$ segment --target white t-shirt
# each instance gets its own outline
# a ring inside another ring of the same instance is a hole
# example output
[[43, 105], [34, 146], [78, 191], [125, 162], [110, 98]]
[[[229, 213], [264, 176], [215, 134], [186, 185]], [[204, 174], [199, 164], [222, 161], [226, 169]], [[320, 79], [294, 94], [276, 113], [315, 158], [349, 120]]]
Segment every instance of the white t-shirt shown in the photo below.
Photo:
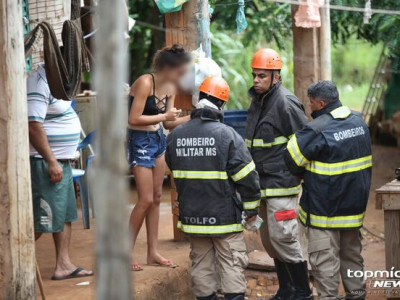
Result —
[[[43, 64], [39, 64], [38, 69], [31, 74], [27, 80], [28, 117], [30, 121], [42, 122], [47, 136], [50, 147], [56, 159], [73, 159], [75, 155], [80, 138], [81, 126], [80, 121], [75, 111], [71, 106], [71, 102], [57, 99], [51, 96], [49, 87], [47, 82], [45, 70]], [[30, 144], [30, 156], [41, 157], [39, 153]]]

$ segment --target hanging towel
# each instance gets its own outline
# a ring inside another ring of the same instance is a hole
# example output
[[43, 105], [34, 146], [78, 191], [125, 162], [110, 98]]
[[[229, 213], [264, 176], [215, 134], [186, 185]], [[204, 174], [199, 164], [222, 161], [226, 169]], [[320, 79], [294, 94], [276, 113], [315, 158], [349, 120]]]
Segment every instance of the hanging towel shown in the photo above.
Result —
[[295, 23], [296, 27], [311, 28], [321, 27], [321, 22], [319, 10], [319, 7], [324, 4], [324, 0], [299, 0], [300, 4], [298, 10], [295, 15]]
[[56, 35], [52, 26], [46, 22], [41, 22], [30, 32], [25, 37], [25, 55], [29, 57], [32, 47], [39, 36], [40, 30], [43, 34], [43, 42], [45, 67], [46, 75], [52, 96], [57, 99], [71, 100], [75, 97], [81, 81], [81, 75], [83, 71], [89, 71], [90, 69], [86, 50], [86, 46], [83, 39], [82, 31], [80, 27], [80, 19], [74, 20], [66, 20], [63, 25], [62, 36], [63, 47], [60, 48]]
[[162, 14], [164, 14], [172, 12], [176, 12], [182, 9], [182, 5], [189, 0], [155, 0], [155, 2], [158, 8]]
[[238, 0], [238, 8], [236, 16], [237, 31], [237, 35], [238, 34], [242, 32], [247, 28], [248, 24], [246, 18], [244, 8], [245, 10], [244, 0]]

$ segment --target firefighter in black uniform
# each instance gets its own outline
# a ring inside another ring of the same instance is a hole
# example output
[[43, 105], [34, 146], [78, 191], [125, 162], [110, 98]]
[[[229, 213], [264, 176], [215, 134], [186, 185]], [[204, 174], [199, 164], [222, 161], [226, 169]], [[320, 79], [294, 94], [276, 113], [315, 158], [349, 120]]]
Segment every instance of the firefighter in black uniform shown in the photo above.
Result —
[[354, 277], [354, 271], [363, 271], [363, 264], [360, 228], [362, 226], [370, 190], [372, 161], [370, 136], [368, 128], [361, 116], [341, 104], [335, 84], [329, 81], [322, 81], [310, 86], [308, 90], [314, 120], [303, 129], [297, 132], [290, 140], [284, 155], [286, 163], [292, 173], [304, 178], [303, 191], [300, 203], [299, 219], [303, 225], [307, 227], [309, 261], [315, 273], [314, 277], [320, 300], [337, 299], [340, 275], [346, 292], [346, 299], [365, 299], [365, 286], [364, 277]]
[[[253, 161], [242, 138], [232, 128], [221, 123], [223, 116], [222, 109], [229, 96], [229, 87], [224, 79], [217, 77], [207, 77], [200, 87], [200, 103], [195, 107], [203, 107], [193, 111], [189, 122], [178, 127], [168, 135], [167, 143], [166, 161], [174, 176], [179, 197], [180, 219], [178, 226], [190, 237], [191, 247], [190, 257], [192, 261], [191, 274], [195, 296], [199, 299], [206, 300], [217, 299], [216, 293], [219, 286], [218, 280], [219, 276], [221, 280], [221, 287], [226, 299], [243, 300], [246, 289], [246, 281], [243, 272], [248, 263], [246, 248], [243, 231], [242, 218], [253, 223], [257, 216], [260, 202], [260, 191], [258, 175]], [[215, 268], [218, 261], [219, 268]]]
[[251, 62], [254, 86], [248, 91], [252, 101], [248, 114], [246, 133], [246, 142], [256, 165], [260, 177], [261, 195], [263, 200], [260, 207], [260, 216], [265, 220], [261, 229], [261, 236], [264, 247], [268, 253], [274, 260], [279, 282], [279, 290], [272, 300], [313, 299], [309, 285], [307, 263], [304, 259], [300, 243], [298, 239], [298, 223], [297, 219], [298, 197], [301, 187], [299, 179], [292, 175], [286, 166], [283, 157], [283, 151], [289, 139], [295, 132], [303, 127], [308, 121], [301, 103], [292, 93], [282, 86], [280, 74], [282, 62], [278, 53], [271, 49], [261, 49], [255, 53]]

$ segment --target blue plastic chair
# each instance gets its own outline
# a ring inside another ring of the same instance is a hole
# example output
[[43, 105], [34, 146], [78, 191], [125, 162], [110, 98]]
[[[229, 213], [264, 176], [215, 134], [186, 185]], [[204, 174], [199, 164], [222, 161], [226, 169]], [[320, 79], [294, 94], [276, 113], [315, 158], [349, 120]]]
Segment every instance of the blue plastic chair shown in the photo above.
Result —
[[85, 149], [91, 144], [93, 144], [96, 132], [94, 131], [90, 131], [86, 136], [78, 145], [78, 146], [77, 150], [80, 151]]
[[[78, 184], [80, 190], [80, 194], [82, 210], [82, 215], [83, 225], [84, 229], [90, 229], [89, 200], [89, 193], [87, 181], [86, 171], [88, 168], [91, 161], [89, 159], [92, 155], [87, 158], [86, 164], [86, 170], [80, 169], [73, 169], [72, 172], [73, 177], [73, 181]], [[82, 142], [80, 142], [77, 149], [81, 151], [87, 148], [91, 144], [93, 143], [95, 135], [95, 131], [92, 131], [84, 138]], [[92, 210], [93, 217], [94, 216], [93, 209]]]
[[[95, 218], [95, 215], [94, 202], [90, 192], [90, 190], [91, 189], [87, 188], [87, 193], [90, 206], [92, 214], [92, 218]], [[86, 160], [86, 168], [87, 170], [91, 168], [90, 167], [94, 158], [95, 158], [95, 155], [89, 155]]]
[[80, 190], [80, 194], [82, 211], [82, 215], [83, 225], [84, 229], [90, 229], [89, 205], [87, 186], [87, 183], [85, 174], [85, 170], [79, 169], [72, 169], [73, 181], [78, 184]]

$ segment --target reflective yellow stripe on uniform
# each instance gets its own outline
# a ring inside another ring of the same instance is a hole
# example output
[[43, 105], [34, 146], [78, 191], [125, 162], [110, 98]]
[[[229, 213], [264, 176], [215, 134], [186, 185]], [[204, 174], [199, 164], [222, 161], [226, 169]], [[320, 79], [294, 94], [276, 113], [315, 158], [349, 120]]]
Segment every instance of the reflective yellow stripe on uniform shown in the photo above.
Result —
[[173, 174], [174, 178], [183, 179], [217, 179], [224, 180], [228, 179], [228, 174], [224, 171], [197, 171], [177, 170], [173, 170]]
[[255, 170], [255, 165], [253, 161], [251, 161], [251, 162], [241, 169], [240, 171], [233, 175], [231, 177], [233, 181], [238, 181], [245, 177], [251, 172], [254, 170]]
[[331, 111], [330, 114], [336, 119], [342, 119], [346, 118], [351, 114], [351, 110], [347, 107], [345, 106], [341, 106]]
[[313, 173], [330, 176], [343, 174], [347, 173], [356, 172], [368, 168], [372, 166], [372, 155], [367, 156], [356, 159], [335, 163], [325, 163], [317, 161], [311, 161], [311, 163], [304, 168], [309, 171]]
[[[330, 217], [313, 215], [314, 214], [309, 214], [310, 221], [310, 225], [315, 227], [326, 228], [353, 228], [362, 226], [364, 217], [365, 216], [365, 212], [360, 214], [355, 215]], [[300, 205], [299, 208], [299, 218], [305, 225], [307, 221], [307, 214]]]
[[243, 208], [246, 210], [254, 209], [260, 206], [260, 200], [256, 200], [256, 201], [247, 202], [243, 202]]
[[251, 148], [252, 144], [252, 141], [248, 139], [245, 139], [246, 146], [249, 148]]
[[278, 145], [287, 143], [289, 139], [283, 136], [279, 136], [275, 138], [273, 142], [267, 143], [265, 143], [263, 139], [255, 139], [251, 141], [252, 140], [247, 139], [245, 140], [247, 148], [248, 147], [261, 147], [270, 148], [270, 147]]
[[183, 224], [179, 221], [176, 228], [180, 228], [183, 232], [187, 233], [198, 234], [221, 234], [235, 232], [240, 232], [244, 229], [242, 224], [217, 225], [193, 225]]
[[299, 193], [300, 193], [301, 185], [299, 185], [294, 187], [288, 188], [272, 188], [262, 189], [261, 192], [261, 197], [271, 197], [284, 196], [295, 195]]
[[294, 136], [289, 140], [287, 147], [287, 149], [292, 158], [295, 162], [297, 165], [302, 167], [309, 163], [309, 162], [302, 153], [298, 145], [296, 135], [292, 135]]

